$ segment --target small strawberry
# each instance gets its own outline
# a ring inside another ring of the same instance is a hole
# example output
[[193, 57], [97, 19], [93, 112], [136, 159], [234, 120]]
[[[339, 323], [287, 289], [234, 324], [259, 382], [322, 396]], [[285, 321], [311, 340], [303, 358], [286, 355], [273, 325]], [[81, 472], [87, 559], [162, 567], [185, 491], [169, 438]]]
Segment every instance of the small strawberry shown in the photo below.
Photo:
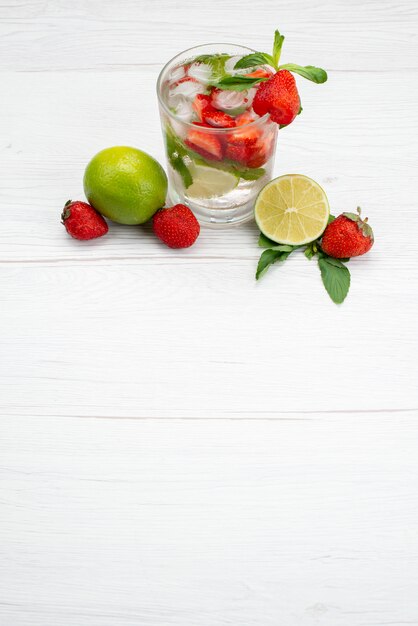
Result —
[[259, 87], [253, 101], [253, 108], [256, 113], [261, 116], [269, 113], [272, 121], [283, 126], [290, 124], [298, 114], [300, 109], [300, 100], [294, 77], [288, 70], [280, 70], [267, 81], [262, 83]]
[[322, 237], [321, 246], [322, 250], [328, 255], [335, 258], [347, 258], [362, 255], [369, 251], [374, 242], [373, 230], [367, 222], [367, 218], [361, 220], [360, 213], [360, 208], [358, 207], [358, 214], [350, 213], [343, 213], [328, 225]]
[[[220, 139], [213, 134], [206, 132], [199, 131], [198, 128], [194, 128], [189, 131], [185, 143], [188, 147], [208, 160], [221, 160], [223, 155], [222, 147]], [[197, 127], [212, 128], [211, 126], [205, 123], [200, 123], [194, 122], [193, 125]]]
[[108, 232], [108, 225], [102, 216], [90, 205], [84, 202], [78, 201], [74, 201], [68, 200], [65, 205], [61, 217], [62, 223], [65, 227], [68, 233], [74, 238], [81, 240], [88, 240], [100, 237], [104, 235]]
[[186, 205], [178, 204], [172, 207], [160, 209], [153, 215], [153, 230], [157, 237], [167, 245], [172, 248], [187, 248], [194, 244], [200, 232], [200, 226], [196, 218], [190, 209]]

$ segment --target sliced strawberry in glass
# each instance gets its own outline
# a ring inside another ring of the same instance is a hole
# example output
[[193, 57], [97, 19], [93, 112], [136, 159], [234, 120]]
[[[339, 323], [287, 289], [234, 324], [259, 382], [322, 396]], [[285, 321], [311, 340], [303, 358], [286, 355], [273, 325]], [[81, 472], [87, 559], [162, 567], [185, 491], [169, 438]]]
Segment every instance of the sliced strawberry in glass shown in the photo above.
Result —
[[203, 112], [211, 103], [211, 97], [207, 95], [202, 94], [198, 94], [195, 98], [192, 105], [194, 110], [198, 116], [200, 120], [203, 120]]
[[[198, 130], [199, 129], [191, 129], [188, 134], [185, 144], [191, 149], [205, 158], [209, 160], [221, 160], [223, 155], [222, 144], [218, 137], [210, 133], [206, 133]], [[195, 126], [202, 127], [211, 128], [210, 125], [202, 123], [194, 123]]]
[[221, 111], [217, 110], [209, 104], [202, 112], [203, 121], [209, 124], [214, 127], [221, 128], [231, 128], [235, 127], [235, 120], [229, 115]]
[[244, 144], [239, 144], [227, 143], [225, 147], [225, 158], [229, 160], [234, 161], [242, 165], [246, 165], [247, 161], [249, 157], [249, 147]]

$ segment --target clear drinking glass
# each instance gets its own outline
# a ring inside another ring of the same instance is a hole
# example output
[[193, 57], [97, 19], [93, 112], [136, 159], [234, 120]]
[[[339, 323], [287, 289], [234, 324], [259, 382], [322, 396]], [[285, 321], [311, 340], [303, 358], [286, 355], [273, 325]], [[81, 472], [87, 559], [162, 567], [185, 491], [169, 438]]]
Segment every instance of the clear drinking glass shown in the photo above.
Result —
[[[231, 44], [208, 44], [184, 51], [168, 62], [161, 72], [157, 84], [157, 89], [162, 127], [166, 148], [169, 186], [168, 193], [170, 203], [184, 203], [188, 205], [202, 224], [215, 227], [238, 224], [252, 219], [255, 199], [262, 187], [271, 179], [276, 145], [277, 127], [267, 115], [259, 117], [252, 113], [254, 120], [232, 128], [220, 128], [192, 123], [196, 118], [192, 103], [197, 94], [213, 93], [212, 88], [207, 85], [208, 77], [205, 73], [207, 65], [195, 61], [209, 55], [216, 55], [228, 59], [226, 69], [229, 74], [238, 58], [254, 51], [248, 48]], [[248, 111], [257, 86], [243, 92], [228, 91], [228, 97], [231, 116]], [[238, 72], [249, 74], [252, 69]]]

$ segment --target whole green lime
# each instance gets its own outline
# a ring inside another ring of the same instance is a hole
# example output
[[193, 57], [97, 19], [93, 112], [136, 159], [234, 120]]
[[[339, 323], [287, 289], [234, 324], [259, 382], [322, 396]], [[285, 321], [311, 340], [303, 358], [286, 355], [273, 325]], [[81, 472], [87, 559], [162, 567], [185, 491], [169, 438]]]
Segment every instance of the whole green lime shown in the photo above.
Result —
[[84, 175], [84, 190], [89, 203], [104, 216], [118, 223], [132, 225], [141, 224], [149, 220], [157, 210], [164, 206], [167, 190], [167, 177], [162, 167], [156, 160], [146, 153], [133, 147], [117, 146], [104, 149], [94, 156], [87, 166]]

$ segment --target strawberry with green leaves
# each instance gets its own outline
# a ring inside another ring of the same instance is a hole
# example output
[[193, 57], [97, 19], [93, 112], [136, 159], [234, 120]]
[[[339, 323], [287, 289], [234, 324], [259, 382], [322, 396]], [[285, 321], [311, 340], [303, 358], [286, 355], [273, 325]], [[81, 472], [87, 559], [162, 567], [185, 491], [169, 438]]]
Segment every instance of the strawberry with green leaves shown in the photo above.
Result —
[[[358, 206], [357, 213], [344, 213], [336, 217], [330, 215], [328, 223], [322, 236], [308, 244], [304, 250], [304, 255], [310, 260], [316, 256], [321, 274], [322, 281], [328, 294], [335, 304], [341, 304], [345, 299], [349, 291], [351, 281], [350, 272], [346, 265], [351, 257], [360, 256], [368, 252], [374, 244], [374, 237], [372, 229], [367, 222], [367, 218], [361, 219], [360, 210]], [[259, 260], [256, 273], [256, 280], [260, 279], [273, 264], [284, 261], [292, 252], [299, 250], [302, 246], [283, 245], [271, 240], [260, 232], [259, 246], [265, 249]]]
[[[323, 69], [312, 66], [302, 66], [291, 63], [279, 65], [284, 36], [276, 29], [272, 54], [257, 52], [245, 56], [237, 62], [234, 69], [258, 68], [245, 75], [226, 76], [217, 83], [217, 88], [240, 91], [248, 89], [259, 84], [253, 103], [253, 109], [260, 117], [270, 113], [271, 119], [282, 127], [290, 124], [301, 111], [301, 105], [295, 79], [293, 73], [298, 74], [318, 84], [323, 83], [327, 80], [327, 73]], [[267, 70], [260, 69], [260, 65], [268, 66], [275, 69], [276, 73], [270, 76]]]
[[367, 218], [361, 219], [361, 211], [359, 206], [356, 213], [344, 213], [339, 216], [328, 225], [322, 236], [321, 247], [323, 252], [335, 258], [347, 258], [362, 255], [369, 251], [374, 242], [374, 237], [372, 229], [367, 222]]
[[258, 115], [263, 116], [269, 112], [272, 121], [282, 126], [286, 126], [290, 124], [299, 113], [301, 106], [295, 79], [291, 73], [287, 70], [280, 70], [271, 79], [260, 85], [254, 98], [253, 103], [253, 109]]

